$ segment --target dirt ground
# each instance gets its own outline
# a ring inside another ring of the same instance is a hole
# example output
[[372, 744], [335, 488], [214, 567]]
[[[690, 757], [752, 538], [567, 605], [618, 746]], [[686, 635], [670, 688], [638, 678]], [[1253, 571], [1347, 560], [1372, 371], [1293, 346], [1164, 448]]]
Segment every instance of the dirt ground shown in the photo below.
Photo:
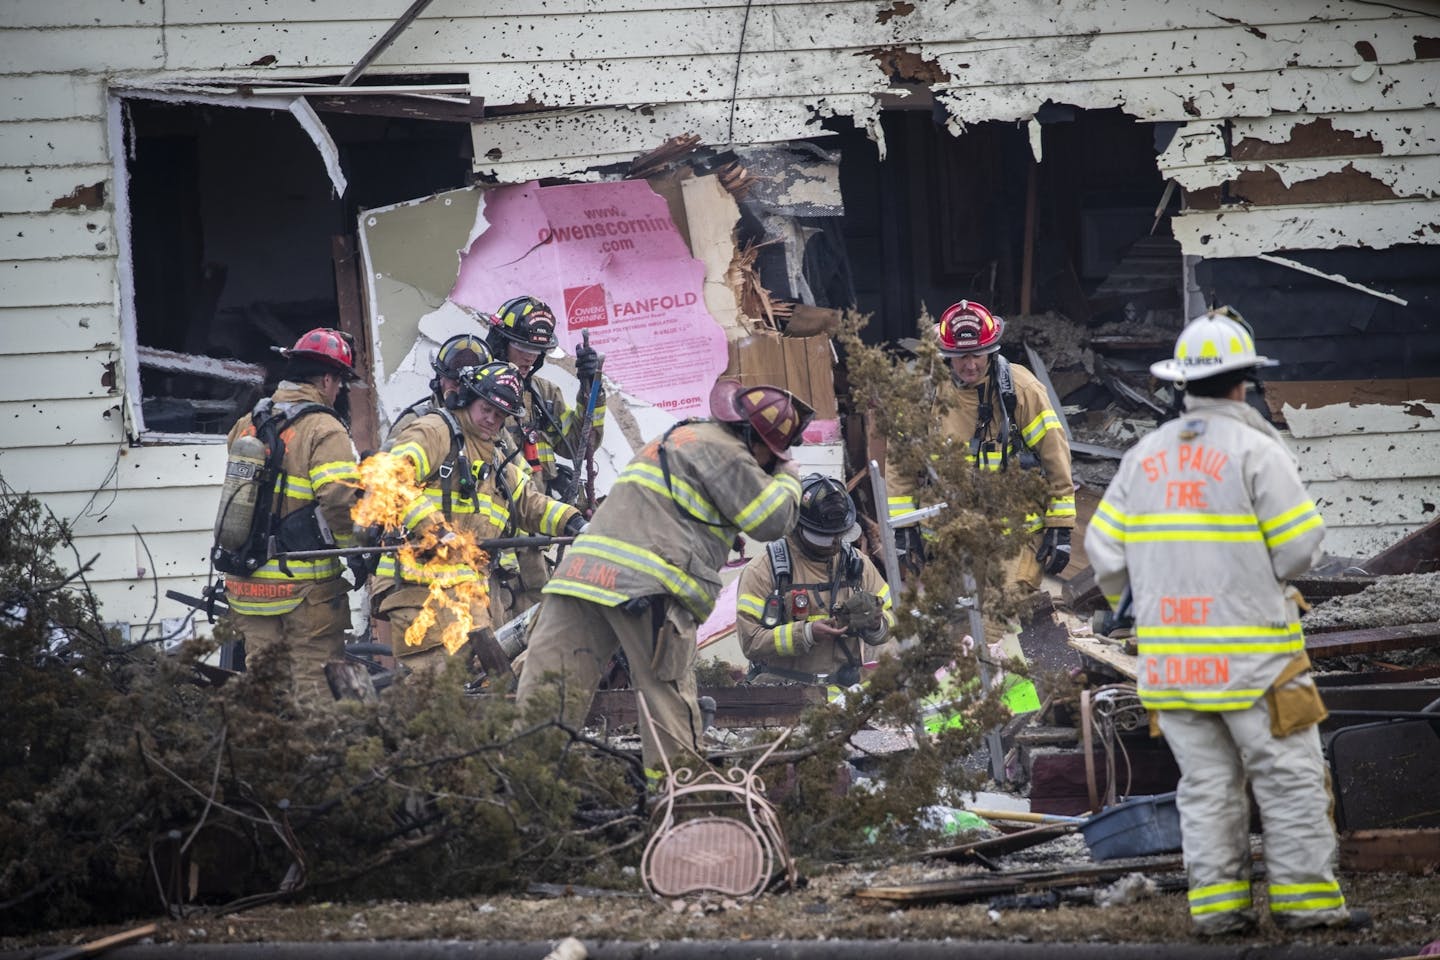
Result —
[[[928, 861], [871, 871], [839, 867], [811, 877], [796, 892], [765, 895], [744, 905], [716, 898], [692, 902], [657, 903], [638, 893], [565, 896], [530, 895], [417, 903], [395, 901], [266, 906], [223, 917], [202, 915], [161, 922], [156, 942], [205, 943], [461, 939], [466, 940], [553, 940], [568, 935], [584, 940], [853, 939], [952, 939], [988, 941], [1175, 943], [1191, 940], [1183, 892], [1156, 893], [1134, 903], [1108, 908], [1068, 904], [1045, 910], [993, 909], [987, 902], [905, 909], [852, 896], [857, 887], [912, 883], [984, 872], [978, 869]], [[1414, 955], [1422, 945], [1440, 938], [1440, 877], [1369, 874], [1342, 877], [1349, 902], [1372, 909], [1377, 921], [1370, 931], [1283, 936], [1264, 923], [1258, 935], [1235, 943], [1362, 943], [1395, 945], [1395, 956]], [[114, 932], [111, 928], [62, 931], [16, 940], [0, 940], [0, 949], [78, 943]]]

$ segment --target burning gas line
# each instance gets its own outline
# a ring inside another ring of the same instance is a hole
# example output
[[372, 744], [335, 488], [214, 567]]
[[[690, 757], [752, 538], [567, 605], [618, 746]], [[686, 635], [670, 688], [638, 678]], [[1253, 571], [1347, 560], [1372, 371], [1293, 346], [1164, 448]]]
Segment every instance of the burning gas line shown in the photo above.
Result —
[[[380, 531], [380, 547], [387, 552], [395, 551], [401, 570], [424, 570], [430, 589], [421, 610], [404, 634], [405, 645], [420, 646], [429, 630], [448, 612], [441, 639], [448, 653], [453, 655], [464, 646], [476, 625], [471, 610], [489, 603], [488, 578], [490, 555], [470, 533], [441, 522], [426, 524], [417, 539], [408, 539], [404, 518], [425, 495], [423, 487], [416, 482], [412, 461], [384, 451], [375, 453], [359, 464], [362, 497], [351, 510], [356, 530]], [[464, 575], [457, 567], [470, 568], [480, 579], [456, 581], [455, 577]]]

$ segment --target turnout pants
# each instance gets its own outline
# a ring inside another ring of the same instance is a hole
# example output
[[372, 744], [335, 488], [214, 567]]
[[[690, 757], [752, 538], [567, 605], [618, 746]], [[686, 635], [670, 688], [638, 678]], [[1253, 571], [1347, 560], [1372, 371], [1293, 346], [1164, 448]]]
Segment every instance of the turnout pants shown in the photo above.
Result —
[[289, 613], [274, 615], [232, 615], [233, 624], [245, 637], [247, 657], [275, 646], [287, 647], [292, 658], [296, 690], [302, 699], [318, 698], [326, 701], [334, 700], [323, 671], [326, 663], [342, 657], [346, 633], [351, 627], [350, 613], [347, 595], [348, 586], [342, 579], [317, 582], [302, 589], [301, 603]]
[[1244, 784], [1248, 779], [1260, 808], [1270, 912], [1279, 925], [1328, 923], [1349, 915], [1332, 867], [1337, 848], [1326, 770], [1317, 726], [1312, 725], [1283, 738], [1272, 736], [1268, 703], [1263, 696], [1247, 710], [1219, 712], [1159, 711], [1159, 725], [1182, 771], [1177, 798], [1183, 836], [1183, 854], [1188, 876], [1190, 913], [1198, 928], [1221, 927], [1251, 909], [1249, 813]]
[[533, 623], [516, 702], [522, 714], [539, 689], [558, 689], [561, 699], [561, 718], [576, 729], [583, 724], [602, 673], [617, 649], [625, 651], [633, 686], [643, 694], [658, 731], [657, 739], [642, 720], [640, 726], [644, 764], [651, 783], [663, 776], [662, 756], [674, 766], [692, 766], [700, 762], [701, 719], [694, 668], [696, 653], [696, 625], [690, 614], [672, 600], [653, 596], [649, 609], [633, 612], [561, 595], [546, 595]]
[[[419, 616], [429, 595], [429, 586], [406, 583], [381, 598], [378, 615], [388, 621], [391, 648], [399, 663], [414, 671], [443, 671], [450, 657], [441, 639], [446, 627], [456, 619], [449, 607], [438, 608], [435, 620], [426, 631], [419, 646], [410, 646], [405, 641], [406, 632]], [[468, 609], [475, 629], [489, 627], [491, 623], [488, 597], [484, 603], [471, 602]]]

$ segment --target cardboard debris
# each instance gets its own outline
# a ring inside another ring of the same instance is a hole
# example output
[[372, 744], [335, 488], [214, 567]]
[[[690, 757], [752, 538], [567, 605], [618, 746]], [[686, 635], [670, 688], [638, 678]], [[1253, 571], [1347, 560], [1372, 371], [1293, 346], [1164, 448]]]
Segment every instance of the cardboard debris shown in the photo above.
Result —
[[786, 337], [771, 331], [757, 331], [744, 339], [730, 341], [726, 375], [736, 377], [746, 384], [769, 384], [789, 390], [814, 408], [817, 420], [833, 420], [838, 417], [833, 378], [834, 353], [828, 336], [798, 338]]

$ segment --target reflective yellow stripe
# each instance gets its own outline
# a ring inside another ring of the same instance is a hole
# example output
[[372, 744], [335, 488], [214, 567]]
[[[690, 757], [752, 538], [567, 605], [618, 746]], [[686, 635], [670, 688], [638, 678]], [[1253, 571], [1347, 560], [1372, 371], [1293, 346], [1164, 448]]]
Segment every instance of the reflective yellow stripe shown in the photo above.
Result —
[[1053, 410], [1047, 408], [1043, 410], [1021, 431], [1026, 446], [1032, 447], [1051, 429], [1059, 430], [1063, 429], [1059, 420]]
[[614, 563], [657, 580], [664, 584], [670, 592], [684, 599], [694, 612], [707, 609], [712, 605], [710, 598], [689, 575], [653, 552], [612, 538], [596, 535], [585, 535], [572, 544], [570, 550], [578, 555], [589, 556], [607, 562]]
[[543, 589], [542, 593], [568, 596], [597, 603], [604, 606], [614, 607], [626, 602], [631, 599], [623, 593], [579, 581], [570, 580], [556, 577], [550, 580]]
[[763, 598], [750, 594], [740, 594], [737, 598], [737, 614], [747, 615], [757, 620], [763, 615], [764, 603]]
[[358, 486], [360, 477], [357, 467], [353, 462], [345, 461], [337, 461], [317, 465], [309, 470], [309, 474], [311, 487], [316, 490], [330, 483], [337, 482], [345, 482], [353, 486]]
[[1247, 690], [1211, 691], [1179, 690], [1141, 690], [1140, 695], [1141, 705], [1150, 710], [1183, 709], [1208, 712], [1216, 712], [1248, 708], [1265, 693], [1263, 689]]
[[773, 479], [756, 498], [743, 508], [734, 519], [741, 530], [750, 533], [760, 527], [784, 504], [798, 502], [800, 495], [799, 480], [787, 473], [781, 473]]
[[299, 560], [287, 561], [288, 574], [282, 572], [276, 559], [269, 560], [247, 576], [251, 579], [262, 580], [287, 580], [291, 579], [312, 580], [330, 579], [340, 575], [341, 565], [337, 558], [322, 558], [314, 560]]
[[773, 644], [778, 654], [782, 656], [790, 656], [794, 654], [794, 623], [785, 623], [773, 629]]
[[908, 496], [893, 496], [887, 498], [887, 504], [888, 514], [892, 517], [918, 509], [918, 502], [914, 497]]
[[726, 521], [716, 508], [691, 485], [681, 478], [672, 476], [673, 491], [665, 486], [663, 473], [658, 466], [640, 462], [633, 462], [622, 471], [615, 484], [629, 483], [637, 485], [674, 501], [691, 515], [706, 522], [706, 529], [722, 541], [728, 543], [732, 539], [723, 525]]
[[423, 445], [414, 441], [409, 441], [396, 446], [391, 452], [395, 456], [407, 458], [414, 464], [416, 472], [415, 478], [417, 482], [422, 481], [431, 474], [431, 466]]
[[1260, 528], [1264, 534], [1267, 545], [1272, 548], [1282, 545], [1306, 532], [1323, 526], [1323, 520], [1312, 500], [1308, 500], [1260, 524]]
[[[1260, 626], [1137, 626], [1137, 650], [1139, 655], [1241, 654], [1261, 654], [1298, 652], [1304, 648], [1303, 632], [1300, 623], [1296, 622], [1282, 627]], [[1156, 643], [1167, 639], [1171, 643]]]
[[226, 601], [232, 611], [237, 614], [256, 616], [274, 616], [287, 614], [298, 608], [303, 599], [298, 597], [272, 600], [244, 600], [239, 598], [227, 596]]
[[1247, 909], [1252, 905], [1251, 885], [1249, 881], [1234, 882], [1196, 887], [1188, 892], [1189, 909], [1192, 916], [1196, 916]]
[[1076, 505], [1074, 496], [1051, 499], [1046, 509], [1046, 517], [1076, 517]]
[[397, 575], [407, 582], [422, 584], [438, 583], [448, 585], [469, 582], [476, 582], [481, 579], [477, 572], [470, 566], [463, 564], [449, 564], [433, 563], [418, 565], [408, 560], [398, 559], [396, 553], [386, 553], [377, 564], [377, 576], [381, 578], [393, 578]]
[[279, 481], [277, 477], [277, 492], [282, 492], [284, 496], [293, 499], [303, 501], [312, 501], [316, 498], [309, 479], [286, 474], [284, 491], [279, 489]]
[[567, 505], [551, 499], [547, 504], [540, 523], [539, 533], [550, 536], [558, 535], [561, 530], [562, 519], [569, 510]]
[[1338, 882], [1329, 881], [1298, 884], [1272, 885], [1268, 887], [1271, 912], [1339, 909], [1345, 907], [1345, 899], [1342, 894]]

